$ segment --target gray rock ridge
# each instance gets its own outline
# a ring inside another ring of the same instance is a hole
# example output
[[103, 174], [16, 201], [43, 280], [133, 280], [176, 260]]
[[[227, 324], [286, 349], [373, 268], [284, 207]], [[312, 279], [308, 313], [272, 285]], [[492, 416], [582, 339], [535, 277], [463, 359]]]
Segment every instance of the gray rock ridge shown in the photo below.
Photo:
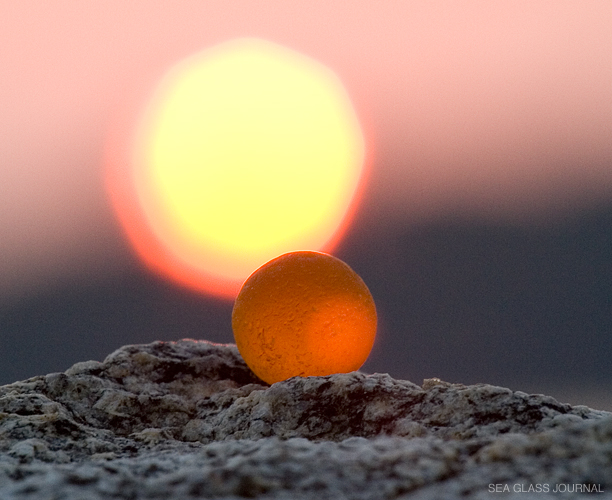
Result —
[[[53, 373], [0, 387], [0, 498], [232, 498], [248, 496], [267, 498], [396, 498], [409, 494], [411, 498], [489, 498], [489, 484], [572, 484], [595, 484], [606, 492], [599, 498], [612, 496], [612, 413], [563, 404], [548, 396], [527, 394], [485, 384], [467, 386], [429, 379], [421, 386], [382, 374], [349, 373], [318, 377], [294, 378], [268, 386], [246, 367], [235, 346], [186, 339], [179, 341], [123, 346], [101, 362], [91, 361], [76, 364], [64, 373]], [[511, 493], [527, 499], [531, 492]]]

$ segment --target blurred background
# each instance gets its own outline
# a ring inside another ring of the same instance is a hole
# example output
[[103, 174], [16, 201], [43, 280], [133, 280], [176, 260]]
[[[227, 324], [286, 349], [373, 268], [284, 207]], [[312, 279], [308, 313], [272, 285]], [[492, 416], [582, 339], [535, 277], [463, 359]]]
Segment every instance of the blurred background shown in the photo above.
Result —
[[380, 323], [376, 346], [362, 370], [386, 373], [418, 383], [429, 376], [464, 384], [483, 382], [534, 393], [547, 393], [562, 401], [612, 410], [612, 30], [612, 3], [607, 0], [454, 1], [210, 1], [25, 1], [0, 4], [0, 384], [66, 369], [78, 360], [101, 359], [123, 344], [190, 338], [232, 343], [231, 301], [191, 291], [149, 271], [133, 253], [112, 209], [104, 184], [105, 153], [115, 122], [133, 100], [181, 59], [221, 42], [240, 37], [259, 37], [305, 54], [331, 68], [345, 84], [365, 133], [371, 163], [355, 217], [334, 252], [362, 276], [376, 300]]

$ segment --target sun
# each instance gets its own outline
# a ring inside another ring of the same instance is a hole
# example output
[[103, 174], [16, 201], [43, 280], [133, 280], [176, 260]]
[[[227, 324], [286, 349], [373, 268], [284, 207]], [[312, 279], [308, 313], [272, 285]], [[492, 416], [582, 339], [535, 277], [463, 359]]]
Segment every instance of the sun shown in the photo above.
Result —
[[256, 268], [277, 255], [298, 249], [330, 250], [339, 239], [356, 204], [364, 170], [365, 143], [363, 133], [349, 97], [338, 77], [327, 67], [295, 51], [262, 40], [240, 39], [217, 46], [180, 62], [165, 75], [136, 124], [134, 138], [126, 161], [112, 161], [107, 183], [115, 211], [134, 249], [147, 265], [166, 276], [195, 289], [230, 298], [235, 297], [245, 279]]

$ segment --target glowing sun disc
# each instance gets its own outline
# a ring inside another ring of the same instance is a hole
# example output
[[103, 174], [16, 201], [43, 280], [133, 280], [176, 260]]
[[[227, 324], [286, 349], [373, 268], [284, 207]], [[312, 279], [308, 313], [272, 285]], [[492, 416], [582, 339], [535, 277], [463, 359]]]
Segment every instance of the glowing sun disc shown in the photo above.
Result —
[[298, 249], [331, 250], [344, 230], [355, 203], [364, 163], [364, 138], [353, 107], [342, 84], [333, 72], [319, 63], [292, 50], [259, 40], [243, 39], [226, 43], [184, 60], [167, 73], [141, 117], [130, 152], [123, 162], [113, 157], [107, 180], [113, 205], [131, 243], [144, 262], [159, 272], [193, 288], [228, 297], [235, 297], [242, 283], [254, 269], [277, 255]]

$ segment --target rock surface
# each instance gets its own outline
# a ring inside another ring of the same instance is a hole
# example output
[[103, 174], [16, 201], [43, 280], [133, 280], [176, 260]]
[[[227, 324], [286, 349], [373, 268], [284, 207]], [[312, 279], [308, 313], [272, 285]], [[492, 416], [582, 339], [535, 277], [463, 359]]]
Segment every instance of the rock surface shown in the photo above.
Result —
[[381, 374], [368, 375], [358, 372], [320, 377], [295, 378], [269, 386], [256, 378], [243, 362], [235, 346], [189, 340], [125, 346], [99, 362], [79, 362], [64, 373], [55, 373], [0, 387], [0, 499], [151, 499], [236, 498], [297, 499], [496, 498], [496, 489], [505, 498], [542, 498], [543, 493], [562, 498], [584, 498], [588, 491], [599, 491], [597, 498], [612, 498], [612, 413], [562, 404], [547, 396], [527, 394], [484, 384], [467, 386], [428, 379], [422, 387]]

